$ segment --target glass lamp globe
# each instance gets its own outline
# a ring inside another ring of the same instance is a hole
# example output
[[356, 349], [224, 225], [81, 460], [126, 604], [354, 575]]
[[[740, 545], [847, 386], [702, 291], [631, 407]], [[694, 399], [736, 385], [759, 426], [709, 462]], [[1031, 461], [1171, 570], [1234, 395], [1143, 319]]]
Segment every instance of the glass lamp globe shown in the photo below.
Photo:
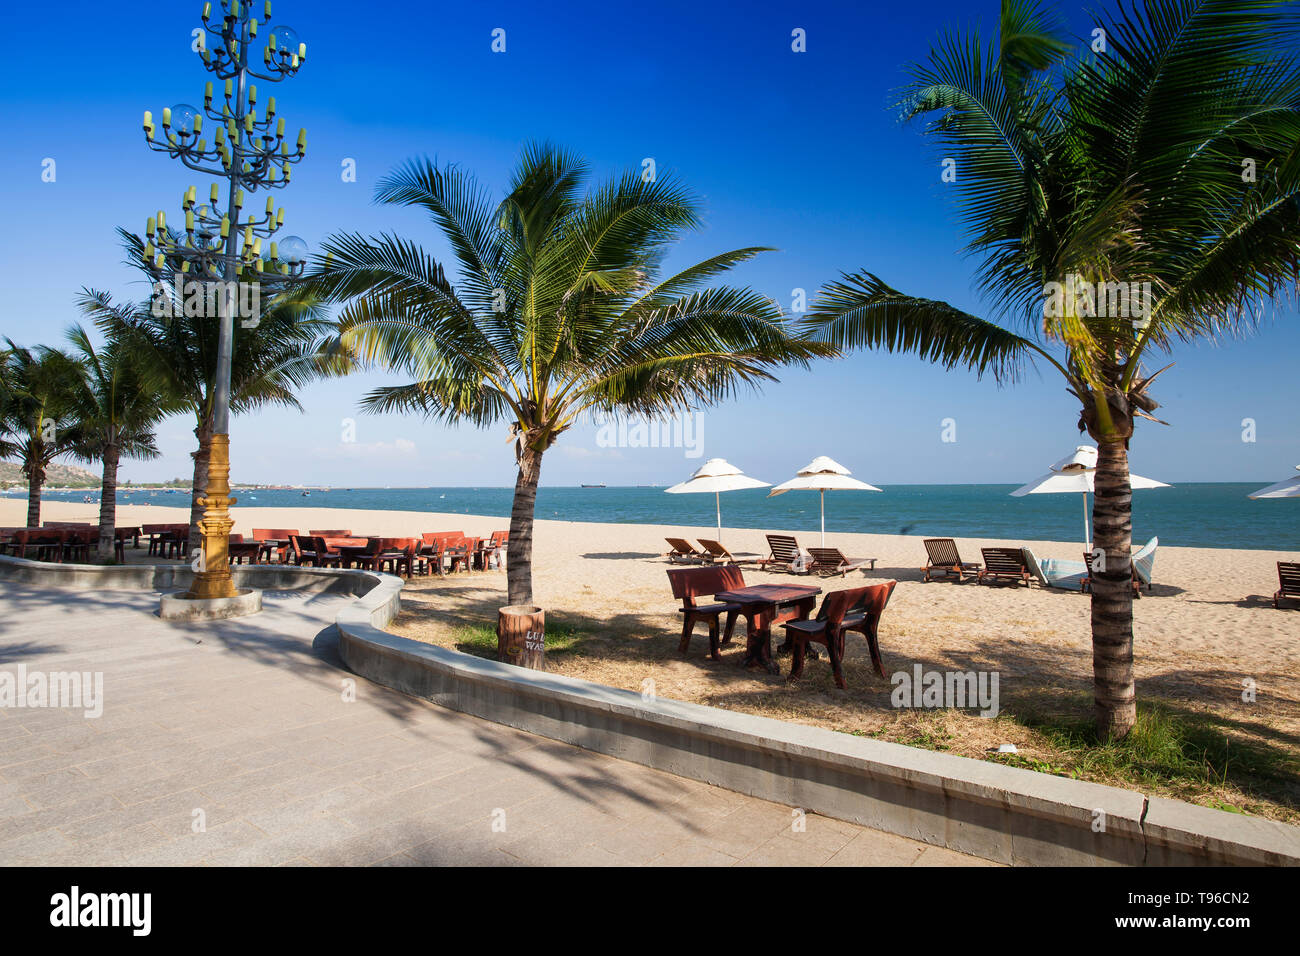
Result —
[[171, 107], [171, 129], [178, 134], [193, 134], [195, 117], [199, 111], [196, 107], [185, 103], [179, 103]]
[[279, 241], [277, 247], [279, 260], [292, 266], [300, 264], [305, 262], [308, 254], [308, 245], [302, 238], [295, 236], [287, 236]]
[[194, 207], [195, 224], [194, 233], [202, 239], [210, 239], [218, 233], [221, 216], [214, 207], [206, 203]]
[[297, 52], [300, 44], [300, 38], [293, 28], [284, 24], [275, 27], [269, 35], [275, 39], [275, 53], [280, 56], [289, 57]]

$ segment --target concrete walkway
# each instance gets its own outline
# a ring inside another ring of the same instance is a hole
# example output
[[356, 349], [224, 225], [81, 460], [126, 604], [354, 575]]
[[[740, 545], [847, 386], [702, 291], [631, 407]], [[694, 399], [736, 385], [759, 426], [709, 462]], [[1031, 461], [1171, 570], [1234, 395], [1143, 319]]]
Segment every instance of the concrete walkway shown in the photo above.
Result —
[[267, 592], [262, 615], [237, 621], [173, 625], [156, 618], [157, 595], [139, 592], [71, 592], [0, 585], [0, 670], [11, 675], [77, 671], [103, 674], [103, 715], [88, 719], [81, 709], [0, 705], [0, 864], [77, 865], [399, 864], [573, 865], [596, 864], [986, 865], [986, 861], [834, 820], [809, 815], [798, 830], [792, 809], [627, 763], [442, 709], [352, 676], [338, 662], [331, 623], [344, 597]]

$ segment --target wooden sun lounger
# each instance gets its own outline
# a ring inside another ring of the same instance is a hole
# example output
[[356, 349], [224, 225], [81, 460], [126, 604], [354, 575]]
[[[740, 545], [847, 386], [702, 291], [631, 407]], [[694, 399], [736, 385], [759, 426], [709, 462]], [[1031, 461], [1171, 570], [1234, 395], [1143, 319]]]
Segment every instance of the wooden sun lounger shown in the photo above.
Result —
[[771, 549], [769, 557], [761, 562], [762, 569], [769, 571], [784, 571], [792, 573], [807, 573], [797, 569], [796, 565], [802, 564], [802, 553], [794, 537], [785, 535], [767, 534], [766, 538]]
[[1280, 588], [1274, 595], [1273, 602], [1275, 608], [1280, 608], [1280, 600], [1285, 599], [1300, 600], [1300, 563], [1288, 562], [1277, 562]]
[[813, 560], [809, 570], [819, 576], [830, 576], [838, 574], [842, 577], [846, 576], [849, 571], [861, 569], [874, 569], [877, 558], [847, 558], [839, 549], [831, 548], [809, 548]]
[[983, 583], [986, 578], [1012, 581], [1017, 584], [1023, 581], [1028, 588], [1033, 577], [1021, 548], [1006, 547], [982, 548], [985, 568], [979, 572], [977, 583]]
[[706, 552], [698, 551], [685, 538], [677, 538], [669, 537], [665, 539], [670, 546], [670, 550], [667, 556], [670, 562], [680, 561], [684, 563], [707, 561], [709, 557]]
[[925, 574], [924, 581], [929, 582], [933, 573], [940, 572], [949, 577], [956, 575], [958, 582], [963, 581], [966, 574], [978, 574], [982, 566], [977, 563], [965, 563], [961, 559], [954, 539], [950, 538], [923, 539], [928, 555], [928, 565], [922, 569]]
[[[1091, 588], [1092, 569], [1093, 556], [1092, 552], [1084, 552], [1084, 558], [1087, 571], [1080, 583], [1080, 592], [1089, 592]], [[1141, 598], [1142, 583], [1135, 564], [1131, 564], [1131, 584], [1135, 598]]]
[[729, 564], [762, 563], [764, 559], [761, 554], [745, 552], [735, 553], [731, 552], [718, 541], [709, 539], [698, 539], [699, 543], [708, 553], [709, 559]]

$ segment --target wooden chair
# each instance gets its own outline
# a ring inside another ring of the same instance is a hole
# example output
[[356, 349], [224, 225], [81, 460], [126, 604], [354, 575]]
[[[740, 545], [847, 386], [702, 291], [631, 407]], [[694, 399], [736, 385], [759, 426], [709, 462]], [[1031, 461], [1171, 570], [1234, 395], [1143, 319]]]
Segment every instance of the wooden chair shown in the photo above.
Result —
[[141, 529], [143, 535], [148, 535], [148, 552], [150, 556], [159, 554], [162, 535], [170, 531], [171, 526], [163, 524], [144, 524]]
[[159, 557], [180, 559], [186, 557], [189, 539], [189, 525], [167, 525], [159, 535], [156, 544], [156, 553]]
[[64, 535], [61, 531], [32, 528], [19, 530], [14, 533], [9, 547], [14, 556], [31, 560], [62, 562], [62, 556]]
[[441, 576], [445, 574], [444, 561], [445, 556], [442, 545], [442, 536], [438, 533], [422, 533], [421, 538], [423, 543], [418, 552], [425, 558], [429, 572]]
[[[720, 643], [730, 643], [736, 620], [741, 610], [740, 605], [729, 603], [696, 604], [696, 597], [713, 595], [723, 591], [745, 587], [741, 570], [735, 565], [719, 565], [710, 567], [671, 569], [667, 571], [674, 597], [682, 600], [683, 606], [679, 611], [684, 617], [682, 636], [679, 645], [679, 653], [688, 654], [695, 624], [700, 621], [707, 622], [709, 629], [709, 656], [715, 661], [720, 660]], [[719, 642], [719, 619], [723, 611], [727, 613], [725, 638]]]
[[978, 574], [977, 583], [982, 583], [987, 579], [1010, 581], [1016, 584], [1023, 582], [1028, 588], [1033, 576], [1027, 564], [1024, 554], [1020, 548], [1005, 547], [981, 548], [985, 566]]
[[819, 576], [826, 577], [838, 574], [843, 578], [850, 571], [861, 569], [874, 569], [877, 558], [846, 558], [839, 549], [829, 548], [810, 548], [809, 552], [812, 556], [812, 562], [809, 568], [810, 572]]
[[977, 563], [966, 563], [961, 560], [955, 540], [951, 538], [924, 539], [928, 557], [928, 564], [922, 569], [925, 573], [924, 581], [930, 582], [932, 573], [943, 572], [948, 578], [955, 574], [959, 582], [963, 581], [966, 574], [977, 574], [982, 566]]
[[708, 539], [698, 539], [699, 543], [706, 551], [710, 560], [715, 561], [720, 561], [731, 564], [741, 564], [752, 563], [761, 564], [764, 560], [762, 555], [748, 552], [734, 553], [725, 548], [719, 541]]
[[273, 555], [279, 563], [286, 563], [290, 549], [290, 545], [276, 545], [265, 543], [274, 540], [286, 540], [298, 534], [298, 529], [253, 529], [252, 534], [253, 541], [262, 542], [268, 564]]
[[1280, 600], [1285, 599], [1300, 600], [1300, 563], [1288, 562], [1277, 562], [1280, 588], [1275, 594], [1273, 600], [1274, 607], [1280, 609]]
[[762, 569], [769, 571], [785, 571], [791, 573], [806, 573], [806, 569], [803, 569], [804, 559], [795, 537], [767, 533], [766, 537], [770, 550], [770, 556], [761, 562]]
[[874, 668], [879, 676], [885, 677], [878, 641], [878, 623], [897, 582], [892, 580], [882, 584], [832, 592], [826, 596], [816, 618], [782, 624], [792, 651], [792, 665], [788, 680], [792, 682], [801, 678], [809, 642], [817, 643], [827, 647], [836, 687], [846, 689], [842, 666], [845, 647], [845, 635], [852, 630], [861, 633], [867, 641]]
[[138, 549], [141, 532], [141, 528], [137, 526], [131, 527], [114, 527], [114, 545], [115, 559], [120, 563], [125, 563], [125, 543], [128, 538], [134, 541], [133, 548]]
[[323, 537], [352, 537], [351, 530], [326, 529], [328, 530], [310, 530], [309, 534], [314, 537], [318, 536]]
[[491, 561], [498, 570], [505, 568], [510, 533], [506, 530], [492, 533], [490, 541], [491, 553]]
[[[1080, 590], [1085, 593], [1090, 592], [1091, 588], [1093, 569], [1092, 565], [1093, 559], [1093, 552], [1085, 552], [1084, 559], [1087, 572], [1080, 582]], [[1140, 599], [1141, 595], [1142, 582], [1139, 576], [1136, 566], [1131, 563], [1131, 584], [1135, 598]]]
[[329, 567], [342, 568], [342, 554], [337, 550], [330, 547], [323, 536], [311, 535], [312, 549], [315, 554], [315, 567]]
[[670, 546], [670, 550], [667, 555], [669, 562], [696, 563], [707, 561], [709, 556], [704, 552], [698, 550], [691, 545], [687, 539], [669, 537], [665, 539]]
[[311, 537], [295, 534], [289, 536], [290, 545], [289, 550], [290, 559], [293, 564], [300, 566], [314, 565], [317, 555]]
[[89, 561], [91, 550], [98, 544], [98, 529], [90, 527], [65, 527], [64, 531], [63, 552], [63, 559], [73, 563], [83, 563]]
[[251, 564], [258, 564], [263, 547], [259, 541], [253, 540], [245, 541], [244, 536], [239, 534], [230, 534], [228, 542], [228, 559], [231, 566], [246, 563]]

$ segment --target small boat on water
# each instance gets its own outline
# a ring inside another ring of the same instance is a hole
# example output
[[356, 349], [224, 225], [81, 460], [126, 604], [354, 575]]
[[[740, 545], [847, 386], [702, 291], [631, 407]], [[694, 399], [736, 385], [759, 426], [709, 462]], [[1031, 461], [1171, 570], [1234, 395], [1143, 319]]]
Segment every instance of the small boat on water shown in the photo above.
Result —
[[583, 484], [579, 486], [582, 488], [607, 488], [606, 484], [602, 483], [597, 484]]

